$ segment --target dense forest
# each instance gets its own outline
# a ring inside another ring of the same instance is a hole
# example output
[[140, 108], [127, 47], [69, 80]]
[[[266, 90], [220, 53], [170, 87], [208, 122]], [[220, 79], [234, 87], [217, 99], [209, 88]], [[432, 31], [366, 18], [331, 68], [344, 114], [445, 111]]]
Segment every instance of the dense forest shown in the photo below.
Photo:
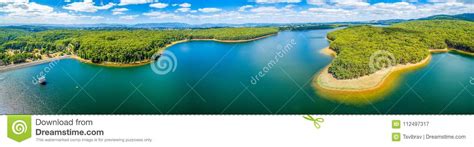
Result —
[[330, 46], [337, 54], [337, 56], [329, 68], [329, 72], [339, 79], [348, 79], [355, 78], [370, 74], [384, 67], [375, 66], [376, 70], [373, 70], [370, 65], [371, 56], [381, 50], [386, 51], [394, 56], [395, 64], [418, 63], [429, 55], [429, 49], [436, 49], [453, 48], [470, 52], [474, 52], [474, 22], [458, 20], [421, 20], [419, 21], [412, 21], [400, 23], [387, 27], [377, 27], [364, 25], [360, 26], [354, 26], [332, 32], [327, 35], [328, 39], [331, 40]]
[[47, 55], [59, 52], [65, 54], [75, 54], [82, 58], [90, 60], [95, 63], [107, 61], [111, 62], [130, 63], [151, 58], [152, 55], [170, 43], [176, 41], [190, 39], [207, 39], [230, 40], [246, 40], [277, 33], [279, 29], [270, 27], [263, 27], [261, 28], [224, 28], [202, 29], [176, 30], [83, 30], [57, 29], [35, 32], [16, 29], [0, 29], [0, 65], [23, 62], [27, 59], [35, 60], [42, 58], [38, 55]]

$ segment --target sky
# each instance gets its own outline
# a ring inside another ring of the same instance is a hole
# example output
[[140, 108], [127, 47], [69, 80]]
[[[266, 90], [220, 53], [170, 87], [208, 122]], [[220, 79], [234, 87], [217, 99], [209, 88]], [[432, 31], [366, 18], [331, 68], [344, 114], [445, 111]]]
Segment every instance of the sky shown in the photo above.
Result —
[[0, 0], [0, 24], [80, 24], [113, 23], [130, 24], [147, 23], [179, 22], [192, 24], [215, 23], [230, 23], [234, 24], [247, 23], [294, 23], [317, 22], [333, 22], [364, 21], [390, 19], [409, 19], [418, 18], [441, 14], [449, 14], [474, 13], [474, 0]]

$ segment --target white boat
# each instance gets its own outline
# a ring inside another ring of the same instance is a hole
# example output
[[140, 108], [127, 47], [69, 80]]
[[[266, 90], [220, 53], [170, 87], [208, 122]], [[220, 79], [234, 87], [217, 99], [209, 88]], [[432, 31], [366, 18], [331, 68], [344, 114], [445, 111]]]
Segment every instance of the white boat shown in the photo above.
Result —
[[38, 83], [41, 84], [46, 84], [46, 79], [43, 75], [42, 77], [38, 78]]

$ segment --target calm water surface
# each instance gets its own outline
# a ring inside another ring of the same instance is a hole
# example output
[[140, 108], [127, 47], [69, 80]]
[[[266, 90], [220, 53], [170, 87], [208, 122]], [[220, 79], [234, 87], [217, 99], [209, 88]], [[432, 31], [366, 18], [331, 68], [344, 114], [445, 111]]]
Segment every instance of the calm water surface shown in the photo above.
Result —
[[[104, 67], [87, 64], [71, 59], [60, 60], [56, 66], [50, 69], [46, 76], [48, 83], [43, 86], [32, 84], [32, 77], [45, 70], [48, 64], [44, 64], [0, 73], [0, 112], [4, 114], [97, 114], [162, 113], [183, 114], [208, 114], [233, 113], [244, 114], [263, 113], [267, 114], [284, 113], [357, 114], [362, 113], [367, 114], [434, 113], [453, 113], [474, 114], [474, 57], [449, 53], [435, 54], [429, 65], [421, 69], [405, 74], [394, 91], [382, 99], [370, 105], [358, 106], [342, 104], [319, 97], [311, 85], [311, 80], [316, 73], [331, 62], [332, 58], [318, 52], [329, 44], [324, 37], [330, 30], [312, 30], [314, 31], [280, 32], [278, 35], [247, 43], [221, 43], [209, 41], [195, 41], [178, 44], [167, 49], [176, 55], [176, 71], [163, 75], [156, 74], [149, 65], [137, 67], [121, 68]], [[293, 39], [295, 45], [275, 61], [275, 54], [281, 51]], [[256, 75], [263, 70], [265, 75], [252, 84], [251, 77]], [[267, 65], [272, 61], [272, 67]]]

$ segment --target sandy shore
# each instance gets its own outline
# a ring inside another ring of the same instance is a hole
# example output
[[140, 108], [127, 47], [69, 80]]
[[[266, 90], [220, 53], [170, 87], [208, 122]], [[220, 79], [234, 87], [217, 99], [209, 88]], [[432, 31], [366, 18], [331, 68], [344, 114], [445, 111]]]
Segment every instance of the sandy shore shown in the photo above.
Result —
[[378, 71], [372, 74], [361, 77], [354, 79], [350, 79], [344, 80], [336, 79], [333, 75], [328, 72], [329, 65], [322, 70], [316, 78], [314, 82], [316, 82], [319, 87], [332, 90], [353, 91], [368, 91], [379, 88], [384, 85], [384, 83], [392, 73], [392, 72], [403, 71], [410, 69], [421, 67], [429, 63], [431, 59], [431, 54], [428, 57], [421, 61], [415, 64], [398, 65]]
[[432, 53], [444, 53], [449, 52], [449, 49], [445, 48], [446, 49], [430, 49], [428, 50]]
[[452, 52], [461, 54], [474, 56], [474, 53], [473, 52], [469, 52], [457, 49], [451, 48], [446, 48], [444, 49], [430, 49], [429, 51], [432, 53], [443, 53]]
[[333, 50], [329, 48], [329, 46], [325, 48], [321, 50], [320, 49], [320, 53], [330, 56], [335, 57], [337, 56], [337, 53]]
[[[328, 72], [329, 65], [327, 66], [316, 75], [314, 77], [312, 85], [317, 90], [317, 94], [329, 99], [348, 104], [354, 105], [363, 105], [368, 104], [381, 99], [392, 90], [394, 86], [398, 85], [399, 78], [403, 73], [423, 67], [428, 64], [431, 59], [431, 53], [429, 56], [423, 60], [415, 64], [397, 65], [393, 67], [380, 70], [372, 74], [361, 77], [354, 79], [350, 79], [344, 80], [336, 79], [333, 75]], [[331, 56], [335, 57], [336, 53], [328, 47], [321, 50], [321, 53]]]
[[132, 67], [144, 65], [150, 63], [150, 61], [149, 60], [145, 60], [131, 63], [124, 63], [112, 62], [108, 62], [94, 63], [90, 60], [84, 59], [76, 55], [71, 55], [70, 58], [78, 60], [84, 63], [95, 65], [111, 67]]
[[18, 64], [14, 64], [5, 66], [0, 66], [0, 72], [3, 72], [11, 70], [18, 69], [31, 66], [42, 64], [48, 63], [55, 60], [60, 60], [68, 58], [70, 58], [70, 56], [69, 55], [65, 55], [63, 56], [57, 57], [45, 59], [39, 60], [28, 62]]
[[455, 49], [449, 49], [450, 52], [453, 52], [466, 55], [474, 56], [474, 53], [473, 52], [469, 52], [461, 50]]

